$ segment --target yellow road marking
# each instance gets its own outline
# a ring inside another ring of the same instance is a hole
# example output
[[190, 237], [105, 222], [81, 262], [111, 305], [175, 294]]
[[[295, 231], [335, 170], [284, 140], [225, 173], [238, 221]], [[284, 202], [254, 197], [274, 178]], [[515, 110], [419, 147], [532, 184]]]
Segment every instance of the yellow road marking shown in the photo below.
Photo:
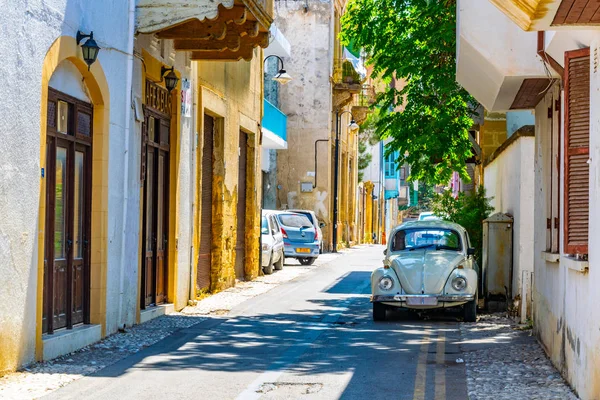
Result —
[[435, 400], [446, 400], [446, 387], [445, 364], [445, 336], [443, 331], [440, 331], [436, 347], [436, 359], [435, 382]]
[[428, 349], [430, 344], [429, 335], [429, 331], [424, 331], [423, 343], [421, 344], [417, 367], [416, 371], [414, 391], [413, 400], [424, 400], [425, 398], [426, 371], [427, 363]]

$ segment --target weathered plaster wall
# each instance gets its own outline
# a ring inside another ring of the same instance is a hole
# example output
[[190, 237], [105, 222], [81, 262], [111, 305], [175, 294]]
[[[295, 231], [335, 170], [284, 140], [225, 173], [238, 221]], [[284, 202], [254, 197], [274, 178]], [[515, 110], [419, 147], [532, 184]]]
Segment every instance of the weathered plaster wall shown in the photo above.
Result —
[[[259, 275], [259, 248], [261, 189], [260, 150], [259, 146], [263, 96], [262, 85], [262, 50], [256, 49], [252, 61], [226, 62], [197, 62], [197, 68], [199, 89], [197, 130], [200, 137], [198, 143], [202, 143], [203, 128], [203, 114], [208, 113], [216, 118], [217, 128], [214, 137], [213, 189], [212, 198], [213, 207], [211, 291], [219, 291], [234, 285], [236, 277], [235, 273], [235, 242], [237, 226], [236, 210], [238, 194], [239, 131], [244, 131], [248, 136], [248, 163], [246, 185], [246, 237], [245, 276], [237, 279], [252, 279]], [[203, 171], [198, 167], [197, 171], [196, 210], [200, 210], [202, 206], [199, 195], [203, 189], [201, 183]], [[195, 240], [197, 246], [202, 234], [199, 230], [199, 213], [196, 211]], [[200, 159], [202, 148], [197, 146], [196, 158]], [[193, 260], [198, 260], [196, 251]]]
[[[287, 1], [275, 1], [276, 24], [291, 44], [291, 58], [285, 60], [286, 70], [294, 79], [286, 85], [281, 87], [279, 92], [280, 108], [288, 117], [288, 149], [277, 151], [277, 172], [278, 182], [283, 188], [277, 192], [277, 208], [300, 208], [314, 210], [318, 218], [329, 225], [324, 230], [325, 244], [330, 240], [331, 222], [331, 175], [332, 143], [322, 142], [318, 143], [318, 163], [315, 171], [315, 140], [322, 139], [329, 140], [333, 127], [331, 88], [330, 78], [332, 70], [333, 54], [332, 20], [333, 12], [331, 3], [311, 0], [308, 4], [308, 12], [303, 11], [305, 2]], [[315, 182], [315, 172], [317, 176], [316, 188], [311, 192], [304, 193], [300, 192], [300, 182]]]
[[480, 128], [480, 146], [482, 149], [484, 161], [507, 139], [507, 130], [506, 119], [503, 114], [493, 114], [492, 117], [484, 119], [484, 123]]
[[[177, 310], [185, 307], [190, 296], [190, 285], [193, 265], [191, 261], [193, 210], [195, 130], [196, 110], [192, 105], [191, 116], [183, 115], [181, 108], [181, 91], [183, 80], [187, 80], [192, 88], [192, 98], [196, 90], [195, 85], [196, 77], [193, 72], [192, 63], [185, 52], [176, 52], [173, 47], [173, 42], [169, 40], [160, 41], [151, 35], [137, 35], [135, 43], [135, 52], [145, 58], [144, 65], [139, 57], [135, 59], [134, 88], [134, 96], [143, 102], [144, 78], [160, 81], [160, 66], [174, 66], [180, 78], [173, 105], [174, 113], [172, 117], [172, 134], [177, 140], [171, 140], [170, 155], [171, 178], [170, 185], [171, 202], [170, 207], [169, 245], [167, 295], [167, 301], [173, 303]], [[137, 209], [135, 226], [131, 228], [131, 245], [139, 248], [140, 232], [140, 208], [142, 204], [140, 198], [142, 187], [139, 177], [141, 138], [141, 121], [135, 121], [135, 133], [132, 137], [134, 153], [133, 168], [135, 173], [132, 177], [131, 209]], [[135, 300], [139, 305], [139, 279], [136, 279], [134, 286], [132, 281], [129, 289], [136, 292]], [[139, 249], [136, 262], [141, 252]]]
[[[535, 290], [534, 294], [535, 314], [535, 331], [553, 362], [573, 387], [582, 400], [600, 399], [600, 331], [599, 327], [600, 311], [597, 306], [600, 301], [600, 292], [596, 289], [600, 283], [600, 224], [600, 132], [600, 115], [596, 110], [600, 104], [600, 73], [594, 65], [594, 54], [597, 54], [600, 40], [597, 33], [591, 45], [591, 84], [590, 179], [589, 252], [588, 256], [589, 270], [581, 272], [572, 268], [582, 266], [564, 255], [563, 234], [560, 238], [560, 255], [552, 262], [544, 256], [546, 223], [546, 197], [545, 193], [548, 189], [544, 176], [549, 173], [543, 159], [547, 154], [549, 133], [547, 129], [536, 135], [536, 187], [535, 254]], [[546, 127], [538, 121], [544, 113], [536, 113], [536, 124], [542, 128]], [[564, 209], [561, 220], [560, 232], [564, 232]], [[564, 183], [563, 178], [565, 171], [561, 168], [561, 189]], [[561, 157], [561, 166], [564, 162], [564, 151]], [[564, 138], [564, 130], [561, 125], [561, 134]], [[564, 92], [562, 109], [564, 110]]]
[[[534, 136], [523, 136], [518, 138], [498, 155], [495, 159], [484, 167], [486, 195], [492, 198], [491, 204], [494, 208], [494, 212], [510, 213], [514, 218], [513, 235], [513, 265], [512, 296], [528, 297], [531, 290], [529, 285], [531, 274], [533, 270], [533, 240], [534, 204], [533, 200], [534, 194]], [[520, 311], [522, 318], [527, 314], [527, 310], [523, 307]]]
[[[126, 1], [89, 2], [84, 0], [50, 0], [43, 2], [16, 0], [3, 10], [0, 20], [3, 39], [0, 46], [3, 62], [0, 68], [4, 83], [0, 87], [0, 93], [4, 101], [0, 106], [0, 114], [8, 117], [0, 119], [0, 131], [3, 135], [0, 153], [0, 213], [3, 217], [0, 223], [0, 275], [7, 284], [0, 286], [0, 296], [4, 299], [0, 306], [0, 372], [13, 369], [34, 360], [37, 340], [42, 341], [36, 334], [38, 295], [38, 269], [39, 231], [38, 220], [40, 203], [40, 177], [41, 165], [40, 114], [45, 104], [41, 104], [42, 72], [47, 51], [60, 36], [75, 37], [77, 30], [94, 31], [94, 37], [102, 50], [97, 61], [102, 68], [111, 91], [106, 104], [110, 103], [110, 149], [111, 158], [107, 191], [110, 197], [109, 208], [121, 215], [122, 208], [118, 200], [123, 187], [116, 175], [122, 174], [124, 157], [121, 137], [125, 137], [126, 116], [130, 108], [124, 104], [130, 89], [126, 88], [129, 21]], [[109, 275], [119, 275], [120, 253], [114, 244], [120, 241], [122, 226], [115, 220], [109, 223], [108, 253]], [[118, 287], [118, 282], [111, 278], [107, 283], [111, 288]], [[100, 17], [112, 14], [110, 19]]]

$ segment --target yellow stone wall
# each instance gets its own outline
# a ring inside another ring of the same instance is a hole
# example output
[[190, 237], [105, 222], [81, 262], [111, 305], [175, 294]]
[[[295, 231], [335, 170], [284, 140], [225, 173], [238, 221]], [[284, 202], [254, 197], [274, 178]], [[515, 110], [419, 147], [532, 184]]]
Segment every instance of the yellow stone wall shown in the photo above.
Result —
[[198, 249], [201, 237], [200, 219], [202, 184], [202, 174], [207, 172], [201, 169], [204, 115], [208, 114], [215, 118], [213, 181], [212, 206], [213, 210], [212, 243], [211, 292], [217, 292], [235, 285], [235, 241], [237, 230], [237, 214], [236, 216], [239, 154], [239, 134], [240, 130], [248, 134], [248, 148], [246, 210], [246, 248], [245, 279], [252, 279], [259, 275], [259, 230], [261, 185], [259, 140], [260, 140], [260, 122], [262, 117], [263, 83], [262, 50], [256, 48], [252, 61], [226, 62], [200, 62], [196, 64], [198, 81], [197, 118], [198, 145], [196, 153], [197, 183], [195, 194], [195, 216], [194, 239], [195, 246], [194, 263], [197, 269]]

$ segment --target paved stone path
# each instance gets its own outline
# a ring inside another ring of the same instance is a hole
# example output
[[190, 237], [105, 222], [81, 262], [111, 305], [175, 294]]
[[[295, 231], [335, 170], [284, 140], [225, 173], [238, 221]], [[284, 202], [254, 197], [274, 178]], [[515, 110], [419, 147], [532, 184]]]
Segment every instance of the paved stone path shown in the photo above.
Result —
[[532, 334], [532, 330], [523, 330], [514, 322], [503, 314], [480, 315], [477, 323], [460, 323], [461, 346], [466, 364], [468, 393], [470, 400], [512, 400], [517, 399], [540, 400], [574, 400], [578, 399], [546, 356], [543, 350]]

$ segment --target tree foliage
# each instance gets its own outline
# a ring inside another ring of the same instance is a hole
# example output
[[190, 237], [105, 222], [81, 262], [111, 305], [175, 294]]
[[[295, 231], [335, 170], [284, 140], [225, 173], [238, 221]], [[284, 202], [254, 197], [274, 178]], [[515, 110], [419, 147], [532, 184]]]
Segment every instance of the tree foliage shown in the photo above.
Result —
[[436, 195], [431, 202], [431, 210], [438, 216], [446, 220], [457, 223], [465, 228], [469, 234], [473, 246], [476, 250], [476, 259], [481, 260], [483, 240], [483, 221], [490, 216], [490, 214], [494, 209], [490, 203], [491, 198], [486, 198], [484, 186], [481, 186], [471, 194], [467, 194], [460, 192], [456, 198], [452, 196], [451, 191], [446, 191], [440, 195]]
[[468, 131], [471, 127], [476, 102], [456, 81], [455, 71], [456, 65], [456, 0], [350, 0], [342, 21], [341, 41], [363, 47], [368, 55], [369, 63], [373, 68], [373, 75], [391, 83], [392, 78], [405, 82], [405, 86], [390, 87], [378, 95], [374, 108], [378, 108], [379, 118], [376, 124], [376, 134], [382, 138], [391, 137], [392, 141], [386, 147], [388, 151], [398, 150], [400, 156], [398, 163], [408, 162], [411, 166], [411, 181], [416, 179], [430, 183], [447, 183], [453, 171], [459, 172], [464, 179], [468, 179], [465, 162], [471, 155], [471, 145]]

